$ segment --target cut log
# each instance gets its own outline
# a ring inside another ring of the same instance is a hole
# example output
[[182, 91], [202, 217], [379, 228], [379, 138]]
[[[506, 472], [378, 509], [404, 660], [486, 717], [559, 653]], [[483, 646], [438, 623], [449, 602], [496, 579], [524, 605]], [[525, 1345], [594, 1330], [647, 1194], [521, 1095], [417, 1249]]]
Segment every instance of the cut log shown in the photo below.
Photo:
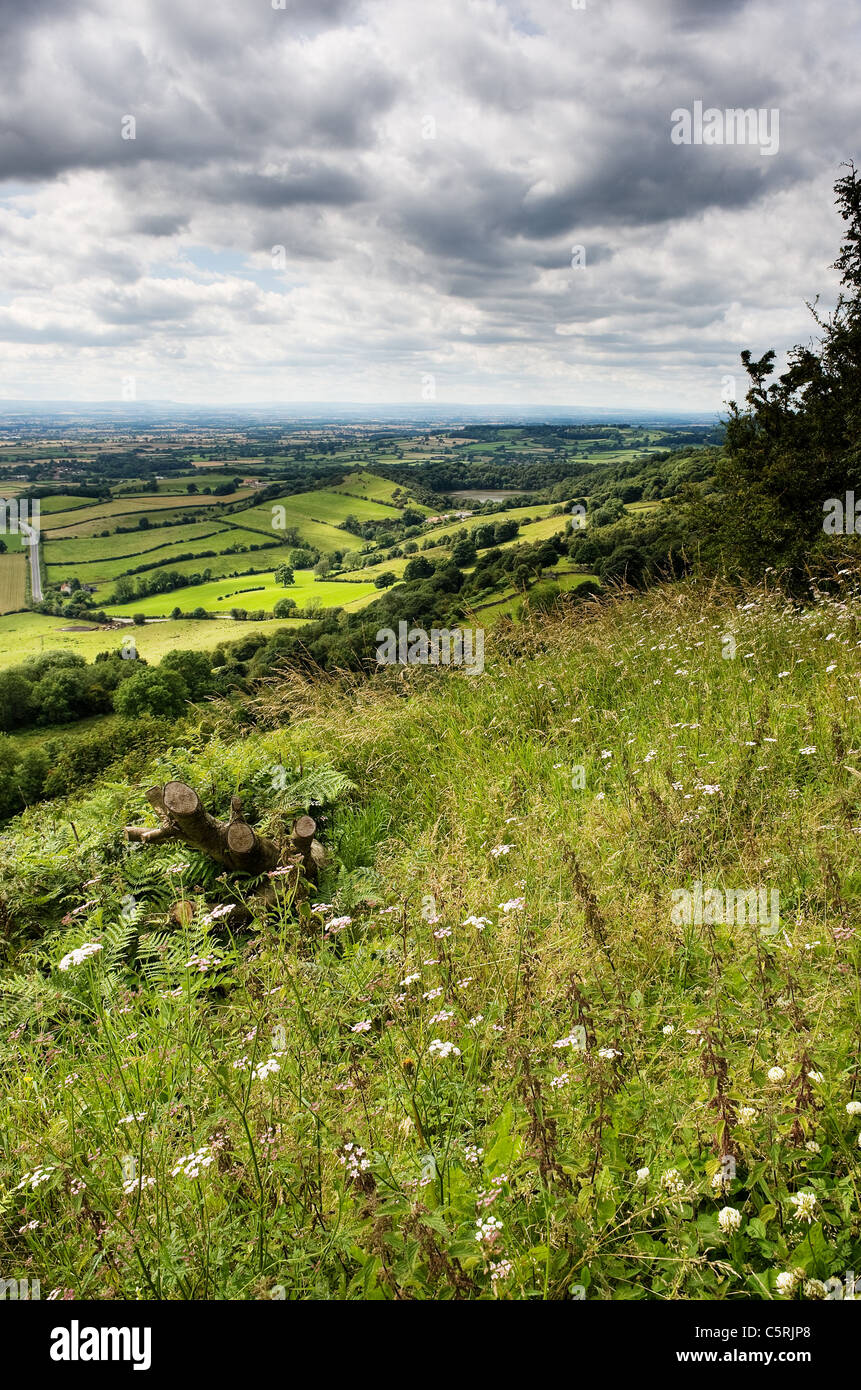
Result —
[[185, 783], [173, 781], [162, 787], [151, 787], [145, 794], [162, 823], [158, 828], [127, 826], [125, 832], [127, 840], [145, 844], [156, 844], [171, 840], [181, 840], [231, 870], [258, 876], [279, 868], [288, 868], [298, 877], [298, 863], [302, 864], [304, 877], [315, 884], [324, 858], [323, 848], [315, 838], [316, 824], [307, 814], [297, 820], [289, 845], [282, 847], [272, 840], [258, 834], [244, 819], [240, 797], [232, 797], [229, 823], [218, 821], [206, 811], [196, 791]]

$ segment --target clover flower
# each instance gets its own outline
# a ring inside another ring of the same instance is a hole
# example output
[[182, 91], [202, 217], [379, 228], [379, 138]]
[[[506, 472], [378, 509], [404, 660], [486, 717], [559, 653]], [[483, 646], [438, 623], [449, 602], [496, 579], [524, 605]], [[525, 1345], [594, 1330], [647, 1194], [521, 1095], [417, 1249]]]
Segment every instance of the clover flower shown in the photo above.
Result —
[[726, 1206], [718, 1213], [718, 1223], [723, 1234], [732, 1234], [736, 1232], [740, 1229], [742, 1222], [742, 1217], [740, 1212], [734, 1208]]
[[795, 1268], [788, 1271], [784, 1271], [777, 1275], [775, 1283], [777, 1290], [781, 1295], [789, 1297], [793, 1294], [798, 1285], [804, 1277], [805, 1271], [801, 1268]]
[[815, 1218], [815, 1211], [817, 1200], [813, 1192], [804, 1191], [790, 1196], [790, 1201], [796, 1210], [791, 1214], [795, 1220], [811, 1223]]
[[784, 1069], [778, 1066], [771, 1067], [766, 1075], [770, 1083], [776, 1084], [784, 1080], [786, 1075]]
[[677, 1169], [669, 1169], [662, 1174], [661, 1179], [661, 1185], [668, 1194], [672, 1196], [679, 1196], [685, 1191], [685, 1183]]

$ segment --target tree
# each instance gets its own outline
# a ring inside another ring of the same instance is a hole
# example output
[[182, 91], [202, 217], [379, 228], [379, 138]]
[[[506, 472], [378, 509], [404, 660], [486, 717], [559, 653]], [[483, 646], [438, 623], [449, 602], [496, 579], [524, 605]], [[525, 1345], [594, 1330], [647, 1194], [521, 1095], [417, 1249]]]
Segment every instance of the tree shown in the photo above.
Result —
[[318, 560], [314, 566], [314, 572], [317, 577], [323, 577], [329, 572], [330, 566], [330, 562], [329, 557], [324, 555]]
[[390, 571], [386, 571], [375, 576], [374, 581], [375, 586], [379, 589], [383, 589], [388, 587], [396, 582], [397, 578], [396, 574]]
[[174, 650], [167, 653], [162, 659], [159, 669], [178, 672], [186, 684], [190, 700], [199, 700], [212, 690], [212, 677], [209, 657], [205, 653], [191, 650]]
[[294, 584], [294, 572], [292, 567], [286, 564], [282, 564], [276, 568], [274, 573], [276, 582], [283, 587], [288, 587]]
[[156, 715], [174, 719], [182, 714], [188, 699], [188, 688], [181, 674], [175, 670], [148, 667], [136, 673], [120, 685], [114, 698], [114, 707], [117, 714], [127, 718], [136, 718], [142, 715]]
[[[790, 352], [788, 369], [771, 384], [775, 355], [772, 349], [756, 360], [747, 349], [740, 356], [750, 381], [745, 410], [732, 403], [726, 429], [726, 447], [715, 468], [720, 494], [693, 508], [692, 521], [714, 564], [736, 574], [758, 577], [768, 564], [782, 572], [789, 588], [804, 589], [809, 568], [846, 544], [832, 540], [825, 529], [829, 503], [840, 502], [856, 486], [861, 462], [861, 180], [853, 163], [846, 174], [835, 183], [836, 205], [845, 224], [843, 243], [833, 269], [840, 271], [841, 289], [834, 312], [824, 319], [812, 308], [820, 334], [816, 347], [797, 346]], [[845, 534], [854, 534], [854, 517], [845, 519]]]
[[452, 549], [451, 557], [455, 564], [459, 566], [467, 566], [471, 565], [475, 562], [477, 553], [475, 545], [473, 541], [469, 539], [461, 539], [456, 542]]
[[276, 618], [285, 618], [290, 617], [297, 607], [296, 601], [289, 597], [285, 597], [278, 600], [274, 606], [273, 613]]
[[434, 572], [434, 565], [423, 556], [417, 555], [410, 559], [405, 566], [403, 577], [405, 581], [409, 582], [420, 579], [429, 578]]
[[0, 672], [0, 730], [10, 730], [28, 722], [32, 707], [32, 684], [21, 671], [13, 668]]

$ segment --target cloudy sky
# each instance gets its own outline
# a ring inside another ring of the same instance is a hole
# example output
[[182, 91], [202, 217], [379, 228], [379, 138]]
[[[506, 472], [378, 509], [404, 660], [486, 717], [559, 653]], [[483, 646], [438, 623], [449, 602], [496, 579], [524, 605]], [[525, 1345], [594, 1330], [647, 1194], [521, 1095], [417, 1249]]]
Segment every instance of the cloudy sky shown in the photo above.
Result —
[[[196, 402], [309, 401], [521, 403], [720, 410], [743, 347], [784, 349], [811, 336], [805, 300], [833, 301], [840, 227], [831, 190], [841, 161], [859, 155], [858, 0], [426, 0], [61, 0], [0, 0], [0, 398], [107, 400], [128, 397]], [[779, 111], [779, 146], [673, 143], [671, 112], [698, 102], [719, 110], [739, 107]]]

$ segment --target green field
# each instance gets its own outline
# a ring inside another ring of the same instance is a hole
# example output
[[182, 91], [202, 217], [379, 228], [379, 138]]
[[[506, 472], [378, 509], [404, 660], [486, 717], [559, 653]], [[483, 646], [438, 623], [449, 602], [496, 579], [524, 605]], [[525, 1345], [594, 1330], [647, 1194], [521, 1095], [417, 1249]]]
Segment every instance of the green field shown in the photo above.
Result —
[[276, 581], [272, 572], [215, 581], [144, 598], [134, 599], [123, 605], [110, 605], [109, 612], [114, 615], [129, 616], [136, 612], [151, 617], [168, 615], [177, 605], [186, 612], [199, 606], [213, 613], [237, 607], [271, 612], [280, 598], [293, 598], [300, 610], [315, 600], [327, 608], [344, 607], [352, 611], [379, 593], [372, 583], [350, 583], [337, 580], [316, 580], [312, 571], [296, 571], [294, 584], [286, 588]]
[[235, 502], [253, 496], [253, 489], [247, 488], [222, 497], [198, 494], [193, 496], [149, 494], [142, 496], [122, 498], [81, 508], [75, 508], [73, 518], [62, 511], [50, 514], [47, 523], [42, 526], [43, 531], [68, 535], [89, 535], [108, 529], [122, 517], [125, 524], [134, 525], [141, 515], [150, 519], [153, 512], [161, 512], [165, 520], [173, 513], [180, 515], [187, 511]]
[[[348, 475], [343, 482], [328, 490], [332, 493], [337, 493], [393, 506], [399, 505], [393, 498], [403, 496], [403, 489], [400, 485], [366, 470], [361, 470]], [[428, 515], [430, 509], [410, 500], [409, 506]]]
[[[302, 619], [237, 622], [229, 618], [197, 621], [168, 621], [139, 626], [126, 625], [111, 629], [28, 612], [0, 617], [0, 668], [18, 664], [30, 656], [49, 650], [74, 650], [91, 662], [99, 652], [121, 650], [123, 639], [133, 635], [138, 654], [151, 663], [157, 663], [169, 650], [210, 650], [223, 641], [237, 640], [251, 631], [265, 630], [266, 636], [286, 627], [301, 627]], [[85, 631], [68, 630], [80, 627]]]
[[[83, 582], [96, 584], [115, 579], [142, 564], [158, 562], [166, 567], [182, 569], [182, 564], [173, 565], [171, 555], [198, 555], [202, 552], [214, 551], [220, 554], [236, 545], [260, 546], [264, 538], [259, 533], [226, 526], [219, 530], [201, 523], [188, 526], [155, 528], [139, 533], [147, 541], [143, 549], [136, 548], [142, 543], [135, 534], [94, 539], [47, 541], [44, 548], [49, 583], [55, 583], [75, 575]], [[226, 557], [230, 570], [241, 569], [247, 558], [247, 552]], [[191, 560], [186, 568], [199, 570], [215, 559]], [[272, 556], [275, 551], [263, 550], [257, 553]]]
[[[263, 533], [269, 538], [277, 538], [280, 533], [273, 525], [273, 507], [283, 505], [286, 510], [286, 524], [288, 528], [295, 527], [302, 541], [326, 554], [330, 554], [337, 550], [359, 550], [365, 543], [362, 538], [328, 524], [311, 519], [292, 509], [294, 499], [288, 496], [239, 512], [243, 527]], [[349, 514], [351, 509], [349, 505], [344, 505], [342, 519]]]

